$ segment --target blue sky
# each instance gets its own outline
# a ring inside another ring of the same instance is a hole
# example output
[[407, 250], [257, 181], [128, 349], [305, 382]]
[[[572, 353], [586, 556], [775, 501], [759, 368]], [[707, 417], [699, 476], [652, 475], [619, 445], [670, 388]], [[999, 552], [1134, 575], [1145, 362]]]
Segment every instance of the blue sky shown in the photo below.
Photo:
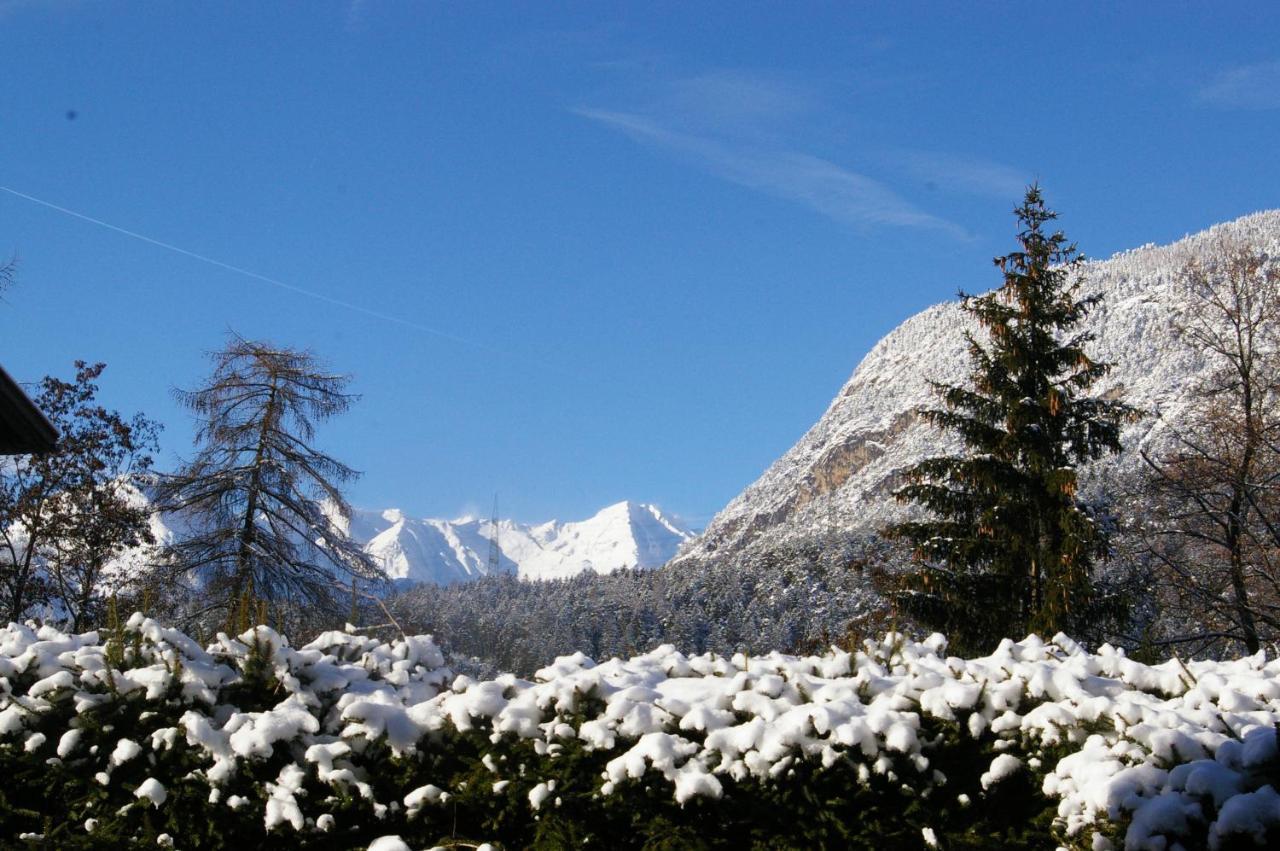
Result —
[[19, 283], [0, 306], [0, 361], [22, 382], [69, 372], [75, 358], [107, 361], [102, 400], [126, 413], [141, 410], [165, 423], [162, 468], [190, 450], [192, 427], [170, 389], [197, 386], [228, 331], [310, 349], [351, 376], [362, 401], [320, 431], [320, 445], [365, 473], [350, 495], [356, 504], [440, 517], [486, 508], [497, 491], [506, 514], [525, 520], [581, 518], [620, 498], [653, 501], [702, 524], [809, 428], [874, 341], [919, 308], [998, 283], [990, 259], [1011, 246], [1012, 209], [1025, 182], [1039, 179], [1068, 232], [1091, 257], [1164, 240], [1280, 203], [1280, 26], [1268, 4], [959, 4], [693, 4], [179, 3], [0, 0], [0, 252], [19, 257]]

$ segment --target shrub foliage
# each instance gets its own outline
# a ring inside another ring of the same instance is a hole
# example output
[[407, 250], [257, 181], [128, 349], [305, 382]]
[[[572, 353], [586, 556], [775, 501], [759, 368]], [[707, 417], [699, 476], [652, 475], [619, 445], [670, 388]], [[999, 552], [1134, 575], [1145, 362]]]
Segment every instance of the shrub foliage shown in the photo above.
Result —
[[1105, 848], [1118, 841], [1180, 840], [1186, 847], [1252, 845], [1279, 839], [1275, 721], [1280, 720], [1280, 665], [1260, 659], [1146, 666], [1107, 648], [1089, 655], [1068, 639], [1005, 641], [990, 658], [948, 658], [940, 635], [920, 644], [892, 634], [852, 654], [687, 657], [667, 645], [640, 656], [597, 664], [580, 654], [561, 658], [528, 681], [507, 675], [483, 682], [451, 675], [430, 637], [409, 637], [385, 643], [347, 632], [328, 632], [298, 650], [265, 626], [218, 639], [206, 650], [181, 633], [136, 614], [104, 637], [13, 624], [0, 631], [0, 819], [9, 842], [34, 848], [352, 848], [397, 835], [410, 847], [568, 848]]

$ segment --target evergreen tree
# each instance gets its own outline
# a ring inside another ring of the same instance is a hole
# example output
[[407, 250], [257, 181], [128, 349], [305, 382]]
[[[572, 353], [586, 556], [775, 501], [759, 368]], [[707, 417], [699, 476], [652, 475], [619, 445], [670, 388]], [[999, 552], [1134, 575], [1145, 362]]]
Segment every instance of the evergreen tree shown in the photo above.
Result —
[[926, 508], [931, 518], [892, 525], [885, 535], [908, 542], [923, 568], [908, 575], [898, 597], [905, 610], [927, 626], [945, 631], [958, 647], [986, 649], [1002, 637], [1032, 630], [1048, 634], [1077, 627], [1094, 603], [1091, 566], [1107, 553], [1108, 536], [1077, 497], [1077, 465], [1120, 450], [1120, 425], [1134, 412], [1123, 403], [1087, 395], [1112, 365], [1091, 360], [1086, 350], [1094, 335], [1076, 330], [1101, 297], [1079, 295], [1081, 255], [1060, 231], [1045, 231], [1057, 215], [1046, 207], [1039, 187], [1032, 185], [1017, 211], [1019, 249], [995, 260], [1005, 279], [1002, 287], [979, 298], [961, 293], [962, 307], [988, 336], [985, 344], [967, 332], [971, 365], [969, 386], [933, 384], [943, 406], [921, 412], [931, 423], [960, 437], [968, 451], [964, 455], [926, 459], [908, 470], [896, 499]]
[[359, 475], [353, 469], [308, 445], [314, 436], [314, 423], [347, 410], [354, 397], [344, 392], [348, 378], [325, 371], [311, 353], [233, 338], [225, 349], [213, 355], [215, 367], [206, 387], [177, 395], [199, 418], [198, 454], [177, 473], [163, 478], [157, 491], [162, 509], [179, 515], [188, 534], [173, 545], [171, 554], [181, 566], [198, 574], [211, 607], [246, 621], [260, 617], [253, 605], [268, 603], [268, 613], [278, 624], [316, 615], [337, 617], [347, 598], [340, 593], [339, 581], [374, 580], [382, 576], [370, 559], [333, 519], [350, 515], [339, 486]]

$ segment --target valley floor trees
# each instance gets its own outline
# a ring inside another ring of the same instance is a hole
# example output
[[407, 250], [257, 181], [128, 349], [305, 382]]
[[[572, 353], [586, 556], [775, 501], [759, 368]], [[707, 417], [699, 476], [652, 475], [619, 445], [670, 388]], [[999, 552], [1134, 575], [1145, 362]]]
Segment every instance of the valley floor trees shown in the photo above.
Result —
[[1031, 186], [1016, 213], [1020, 226], [1019, 249], [995, 260], [1005, 279], [1001, 288], [979, 298], [962, 294], [963, 308], [988, 335], [985, 344], [969, 333], [970, 386], [934, 384], [944, 407], [921, 412], [938, 427], [958, 434], [969, 450], [965, 456], [928, 458], [906, 471], [906, 485], [896, 492], [898, 500], [923, 506], [933, 517], [893, 525], [885, 535], [908, 542], [924, 567], [909, 577], [898, 598], [907, 612], [933, 628], [942, 629], [960, 647], [978, 649], [1030, 629], [1051, 634], [1076, 622], [1092, 603], [1091, 566], [1106, 550], [1108, 536], [1077, 498], [1077, 465], [1120, 450], [1120, 425], [1132, 412], [1123, 403], [1087, 395], [1090, 388], [1107, 373], [1111, 365], [1091, 360], [1086, 348], [1093, 335], [1076, 329], [1101, 297], [1079, 295], [1081, 255], [1060, 231], [1046, 232], [1056, 215], [1046, 207], [1039, 187]]
[[312, 447], [314, 424], [347, 410], [355, 397], [345, 392], [347, 377], [328, 373], [311, 353], [233, 337], [223, 350], [212, 355], [215, 367], [205, 387], [178, 395], [199, 419], [197, 456], [174, 474], [161, 478], [158, 495], [161, 508], [178, 516], [187, 533], [171, 547], [176, 562], [199, 576], [203, 597], [229, 620], [255, 621], [258, 603], [268, 604], [273, 622], [290, 623], [318, 614], [334, 615], [341, 607], [338, 581], [377, 580], [382, 576], [367, 554], [333, 523], [330, 512], [350, 514], [339, 486], [358, 475], [353, 469]]

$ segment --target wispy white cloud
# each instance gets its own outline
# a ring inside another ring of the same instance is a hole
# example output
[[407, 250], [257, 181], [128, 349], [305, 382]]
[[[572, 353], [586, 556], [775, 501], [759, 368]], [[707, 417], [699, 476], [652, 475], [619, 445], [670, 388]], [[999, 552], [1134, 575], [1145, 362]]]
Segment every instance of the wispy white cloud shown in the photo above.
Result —
[[1223, 71], [1197, 91], [1197, 100], [1202, 103], [1226, 108], [1245, 109], [1269, 109], [1280, 108], [1280, 60], [1233, 67]]
[[1017, 169], [987, 160], [942, 152], [899, 150], [886, 155], [886, 160], [911, 176], [939, 190], [997, 198], [1013, 201], [1020, 197], [1032, 179], [1029, 175]]
[[820, 106], [820, 98], [812, 88], [737, 70], [718, 70], [678, 80], [671, 84], [669, 93], [662, 101], [662, 113], [679, 117], [682, 124], [714, 126], [718, 129], [755, 129], [800, 118]]
[[639, 142], [654, 145], [730, 182], [804, 205], [832, 219], [860, 227], [887, 226], [937, 229], [962, 239], [968, 237], [967, 232], [956, 224], [917, 208], [881, 182], [818, 157], [793, 151], [763, 149], [746, 144], [672, 130], [655, 120], [639, 114], [587, 108], [573, 110], [579, 115], [627, 135]]

